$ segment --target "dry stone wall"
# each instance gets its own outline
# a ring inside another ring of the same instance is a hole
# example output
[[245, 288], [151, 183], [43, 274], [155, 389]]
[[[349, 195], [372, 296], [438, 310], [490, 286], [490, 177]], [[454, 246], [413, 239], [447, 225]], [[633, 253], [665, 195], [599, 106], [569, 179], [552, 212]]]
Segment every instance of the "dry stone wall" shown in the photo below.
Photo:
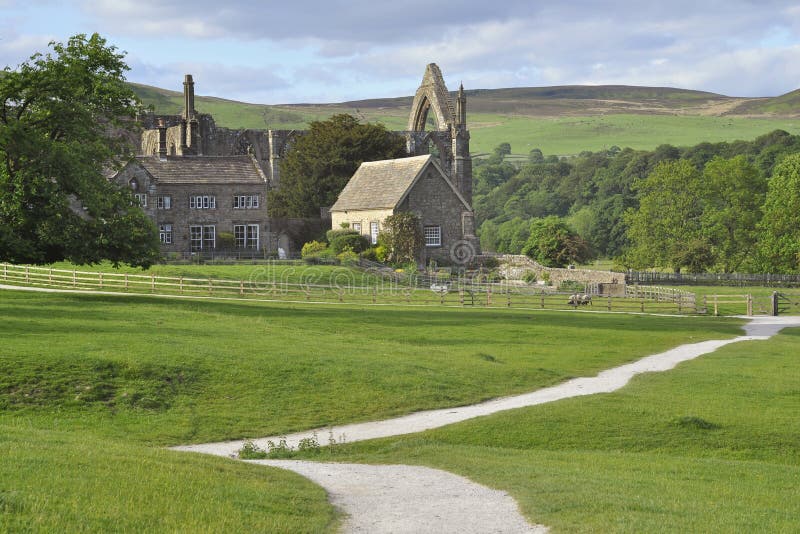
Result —
[[499, 273], [508, 280], [520, 280], [524, 278], [526, 273], [533, 272], [538, 280], [543, 280], [549, 278], [550, 283], [554, 288], [566, 281], [573, 281], [586, 284], [596, 284], [601, 285], [607, 294], [624, 294], [625, 288], [625, 279], [623, 274], [606, 271], [598, 271], [586, 269], [574, 269], [552, 268], [546, 267], [523, 255], [499, 255], [495, 257], [500, 261]]

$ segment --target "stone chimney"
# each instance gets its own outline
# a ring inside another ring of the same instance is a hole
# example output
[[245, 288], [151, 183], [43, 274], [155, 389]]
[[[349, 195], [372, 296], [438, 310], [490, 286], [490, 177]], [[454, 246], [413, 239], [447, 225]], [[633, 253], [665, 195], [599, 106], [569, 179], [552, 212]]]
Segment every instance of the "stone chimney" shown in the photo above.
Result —
[[180, 125], [180, 133], [181, 151], [181, 155], [186, 155], [188, 151], [187, 138], [187, 122], [185, 118], [182, 118]]
[[185, 120], [190, 121], [195, 117], [196, 112], [194, 106], [194, 84], [192, 74], [186, 74], [184, 82], [184, 111], [183, 116]]
[[158, 122], [158, 154], [160, 159], [165, 159], [167, 155], [167, 128], [165, 122], [162, 117]]

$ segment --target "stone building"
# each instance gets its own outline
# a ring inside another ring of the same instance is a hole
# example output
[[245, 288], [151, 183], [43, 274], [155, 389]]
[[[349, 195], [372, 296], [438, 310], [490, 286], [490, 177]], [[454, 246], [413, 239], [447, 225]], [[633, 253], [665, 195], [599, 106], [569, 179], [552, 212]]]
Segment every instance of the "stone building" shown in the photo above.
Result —
[[476, 251], [476, 242], [472, 221], [472, 209], [459, 191], [446, 175], [435, 157], [429, 155], [362, 163], [330, 209], [333, 229], [345, 224], [369, 238], [374, 245], [387, 217], [400, 212], [411, 212], [419, 218], [424, 241], [424, 246], [420, 260], [425, 263], [430, 259], [450, 263], [468, 261]]
[[[288, 253], [297, 253], [305, 240], [322, 230], [327, 221], [298, 219], [278, 219], [270, 217], [267, 196], [268, 190], [280, 187], [280, 162], [302, 131], [278, 130], [232, 129], [218, 127], [210, 115], [195, 111], [194, 79], [186, 74], [184, 81], [184, 109], [180, 115], [147, 115], [141, 118], [144, 128], [140, 144], [140, 155], [112, 179], [132, 189], [160, 229], [164, 252], [209, 252], [217, 248], [219, 232], [229, 232], [235, 234], [237, 247], [258, 251], [264, 255], [277, 252], [279, 248]], [[409, 157], [436, 153], [434, 168], [450, 183], [466, 206], [451, 201], [452, 211], [445, 214], [455, 222], [442, 224], [442, 229], [461, 225], [463, 237], [477, 250], [477, 241], [472, 235], [472, 167], [466, 118], [466, 96], [461, 86], [454, 106], [437, 65], [429, 64], [414, 98], [407, 131], [395, 132], [405, 137]], [[427, 131], [429, 115], [436, 127]], [[244, 198], [245, 208], [236, 203], [240, 198]], [[165, 207], [165, 198], [170, 198], [170, 208]], [[204, 207], [197, 208], [198, 198]]]
[[278, 243], [271, 243], [265, 198], [267, 179], [253, 156], [212, 156], [188, 158], [179, 156], [139, 156], [116, 175], [116, 180], [133, 192], [144, 210], [158, 227], [163, 253], [200, 253], [214, 251], [221, 247], [220, 234], [232, 234], [234, 240], [232, 244], [239, 252], [254, 256], [262, 256], [264, 251], [276, 248]]

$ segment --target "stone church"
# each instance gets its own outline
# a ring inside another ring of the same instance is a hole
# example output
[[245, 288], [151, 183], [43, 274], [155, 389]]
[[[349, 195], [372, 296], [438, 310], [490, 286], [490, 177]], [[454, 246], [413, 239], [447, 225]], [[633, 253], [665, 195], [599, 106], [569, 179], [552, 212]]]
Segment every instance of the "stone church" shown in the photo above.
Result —
[[[227, 234], [238, 253], [260, 257], [281, 252], [296, 255], [309, 232], [320, 232], [331, 222], [270, 217], [266, 192], [280, 186], [280, 162], [302, 131], [280, 130], [230, 129], [216, 126], [211, 115], [198, 113], [194, 107], [194, 80], [187, 74], [184, 81], [184, 109], [180, 115], [147, 115], [141, 120], [144, 126], [139, 155], [112, 179], [131, 190], [158, 227], [164, 253], [183, 254], [213, 253], [219, 249], [221, 235]], [[424, 214], [423, 223], [430, 236], [425, 256], [446, 259], [453, 254], [452, 247], [460, 247], [457, 260], [478, 250], [478, 240], [474, 237], [472, 203], [472, 171], [466, 115], [466, 97], [461, 86], [454, 106], [437, 64], [429, 64], [413, 102], [407, 131], [395, 132], [404, 136], [411, 161], [375, 162], [363, 165], [374, 170], [382, 165], [381, 182], [398, 190], [398, 182], [416, 190], [419, 177], [408, 170], [424, 161], [424, 175], [435, 176], [435, 186], [440, 204], [417, 205], [417, 200], [426, 197], [411, 190], [391, 208]], [[381, 190], [380, 184], [366, 185], [365, 174], [360, 168], [354, 177], [359, 186], [351, 190], [367, 196], [362, 201], [370, 204], [370, 191]], [[370, 216], [364, 219], [362, 231], [369, 235], [380, 231], [383, 218]], [[429, 115], [437, 126], [426, 132]], [[391, 175], [394, 167], [403, 168], [408, 172]], [[439, 238], [434, 237], [435, 227], [439, 227]], [[435, 154], [424, 158], [414, 157]]]

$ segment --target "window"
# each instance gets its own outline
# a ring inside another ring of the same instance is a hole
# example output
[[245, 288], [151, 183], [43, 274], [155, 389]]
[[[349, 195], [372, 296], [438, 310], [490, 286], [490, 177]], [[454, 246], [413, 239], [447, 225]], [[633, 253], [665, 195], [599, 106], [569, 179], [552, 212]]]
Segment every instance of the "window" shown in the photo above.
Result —
[[133, 194], [141, 207], [147, 207], [147, 195], [142, 193]]
[[361, 231], [361, 222], [353, 222], [351, 226], [352, 226], [352, 229], [360, 233]]
[[160, 224], [159, 227], [159, 236], [161, 244], [172, 244], [172, 224]]
[[379, 223], [374, 221], [370, 223], [370, 240], [371, 244], [377, 244], [378, 235], [379, 231]]
[[441, 226], [425, 226], [424, 231], [425, 247], [437, 247], [441, 246]]
[[167, 210], [171, 209], [171, 196], [167, 195], [157, 196], [157, 209], [162, 210]]
[[190, 227], [190, 243], [192, 251], [209, 250], [215, 248], [215, 226], [211, 225], [194, 225]]
[[251, 194], [249, 195], [237, 195], [233, 197], [233, 209], [247, 209], [258, 208], [260, 199], [258, 194]]
[[189, 197], [189, 201], [190, 209], [215, 209], [216, 207], [215, 196], [209, 195], [194, 195]]
[[234, 234], [236, 246], [238, 248], [259, 249], [259, 226], [255, 224], [242, 225], [234, 225]]

